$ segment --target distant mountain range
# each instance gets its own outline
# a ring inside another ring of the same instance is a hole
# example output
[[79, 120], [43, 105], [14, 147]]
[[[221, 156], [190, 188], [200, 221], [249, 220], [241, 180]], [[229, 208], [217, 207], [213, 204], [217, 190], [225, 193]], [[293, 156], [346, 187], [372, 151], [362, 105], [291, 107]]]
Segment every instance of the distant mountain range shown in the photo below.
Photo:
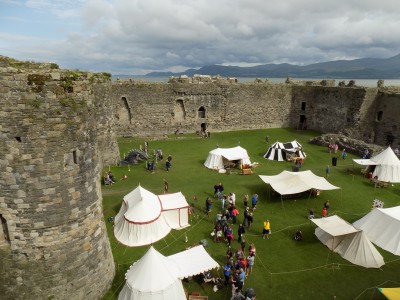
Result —
[[288, 77], [299, 78], [305, 78], [338, 79], [342, 78], [351, 79], [400, 79], [400, 54], [386, 59], [368, 58], [349, 60], [340, 60], [324, 62], [301, 66], [284, 63], [280, 64], [267, 64], [250, 67], [243, 67], [215, 65], [206, 66], [199, 69], [189, 69], [183, 72], [176, 73], [170, 72], [152, 72], [145, 75], [147, 77], [162, 77], [186, 75], [190, 77], [196, 74], [209, 75], [214, 76], [219, 75], [223, 77], [247, 77], [270, 78], [284, 78]]

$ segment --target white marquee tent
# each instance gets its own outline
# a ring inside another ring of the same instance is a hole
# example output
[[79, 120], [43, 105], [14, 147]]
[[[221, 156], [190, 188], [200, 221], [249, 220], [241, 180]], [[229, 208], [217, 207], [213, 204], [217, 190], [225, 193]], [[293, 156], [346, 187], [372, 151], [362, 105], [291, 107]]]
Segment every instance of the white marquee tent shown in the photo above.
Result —
[[247, 165], [251, 164], [250, 158], [247, 152], [247, 150], [239, 146], [232, 148], [217, 148], [209, 152], [209, 154], [204, 164], [206, 168], [218, 170], [223, 169], [225, 164], [230, 161], [235, 161], [239, 160], [243, 164], [247, 164]]
[[315, 234], [319, 240], [331, 250], [336, 253], [337, 253], [347, 260], [354, 264], [369, 268], [379, 268], [385, 263], [382, 256], [368, 239], [365, 233], [361, 230], [357, 229], [347, 222], [339, 217], [335, 215], [329, 217], [318, 219], [312, 219], [312, 221], [319, 227], [315, 229]]
[[392, 149], [389, 147], [385, 149], [385, 150], [369, 159], [353, 159], [355, 163], [365, 166], [375, 166], [372, 177], [377, 177], [379, 181], [386, 182], [392, 182], [396, 183], [400, 182], [400, 161]]
[[215, 268], [219, 268], [219, 264], [210, 256], [202, 245], [199, 245], [173, 255], [168, 256], [168, 258], [176, 263], [180, 267], [179, 274], [179, 278], [181, 279], [200, 274], [205, 271], [207, 271]]
[[304, 158], [306, 158], [306, 154], [303, 150], [302, 145], [295, 140], [294, 141], [285, 143], [278, 142], [278, 141], [271, 145], [267, 151], [264, 155], [264, 159], [265, 158], [270, 160], [283, 161], [287, 160], [287, 154], [294, 155], [297, 157]]
[[[139, 186], [126, 195], [123, 200], [120, 210], [114, 220], [114, 234], [116, 239], [121, 243], [130, 247], [142, 246], [154, 243], [168, 235], [171, 229], [177, 229], [189, 226], [188, 219], [188, 204], [181, 193], [170, 194], [166, 195], [158, 196]], [[166, 209], [164, 212], [164, 206]]]
[[152, 247], [151, 247], [144, 256], [130, 267], [125, 276], [126, 282], [119, 295], [118, 300], [167, 300], [172, 299], [183, 300], [187, 298], [181, 281], [179, 278], [179, 265], [161, 254]]
[[329, 190], [338, 189], [340, 188], [331, 184], [323, 177], [318, 176], [313, 173], [310, 170], [298, 172], [290, 172], [285, 170], [277, 175], [272, 176], [260, 175], [260, 177], [265, 183], [270, 184], [273, 189], [277, 192], [282, 195], [294, 194], [299, 193], [313, 189], [322, 190]]
[[189, 226], [189, 206], [184, 196], [181, 192], [176, 193], [168, 194], [158, 195], [162, 205], [162, 213], [166, 220], [169, 226], [174, 229], [181, 229], [185, 227]]
[[371, 241], [375, 244], [383, 249], [392, 253], [396, 255], [400, 255], [400, 206], [389, 208], [376, 208], [362, 218], [353, 223], [354, 226], [364, 231], [369, 239]]
[[119, 300], [153, 300], [186, 299], [182, 284], [181, 279], [201, 273], [219, 267], [218, 263], [209, 255], [201, 244], [185, 251], [166, 257], [161, 254], [152, 247], [148, 251], [142, 258], [130, 267], [125, 276], [126, 282], [118, 297]]

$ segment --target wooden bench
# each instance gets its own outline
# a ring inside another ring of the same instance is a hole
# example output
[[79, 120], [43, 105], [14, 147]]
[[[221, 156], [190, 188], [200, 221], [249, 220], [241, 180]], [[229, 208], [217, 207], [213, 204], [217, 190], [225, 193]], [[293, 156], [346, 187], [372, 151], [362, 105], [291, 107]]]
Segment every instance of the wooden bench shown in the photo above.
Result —
[[189, 295], [189, 298], [187, 299], [192, 300], [208, 300], [208, 296], [201, 296], [193, 295]]
[[241, 174], [244, 175], [248, 175], [252, 174], [252, 170], [248, 168], [249, 169], [242, 169]]

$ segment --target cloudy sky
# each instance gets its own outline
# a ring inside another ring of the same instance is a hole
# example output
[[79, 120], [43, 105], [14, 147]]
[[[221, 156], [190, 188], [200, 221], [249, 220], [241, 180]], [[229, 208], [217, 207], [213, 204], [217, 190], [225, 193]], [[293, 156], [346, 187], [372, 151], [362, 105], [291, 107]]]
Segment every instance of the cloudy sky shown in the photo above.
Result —
[[179, 71], [214, 64], [236, 65], [240, 66], [284, 62], [301, 65], [324, 61], [370, 57], [377, 58], [387, 58], [400, 53], [400, 4], [394, 0], [373, 1], [369, 0], [326, 1], [320, 0], [140, 0], [0, 0], [0, 54], [22, 60], [31, 60], [41, 62], [55, 62], [64, 68], [109, 72], [113, 74], [124, 74], [139, 75], [154, 71]]

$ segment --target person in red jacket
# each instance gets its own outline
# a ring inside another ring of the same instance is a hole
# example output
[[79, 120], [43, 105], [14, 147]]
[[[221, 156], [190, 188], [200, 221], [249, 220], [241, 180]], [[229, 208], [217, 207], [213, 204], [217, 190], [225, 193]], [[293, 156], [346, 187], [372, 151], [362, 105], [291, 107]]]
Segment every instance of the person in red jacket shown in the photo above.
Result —
[[326, 207], [324, 207], [322, 211], [322, 216], [325, 217], [328, 215], [328, 212]]

